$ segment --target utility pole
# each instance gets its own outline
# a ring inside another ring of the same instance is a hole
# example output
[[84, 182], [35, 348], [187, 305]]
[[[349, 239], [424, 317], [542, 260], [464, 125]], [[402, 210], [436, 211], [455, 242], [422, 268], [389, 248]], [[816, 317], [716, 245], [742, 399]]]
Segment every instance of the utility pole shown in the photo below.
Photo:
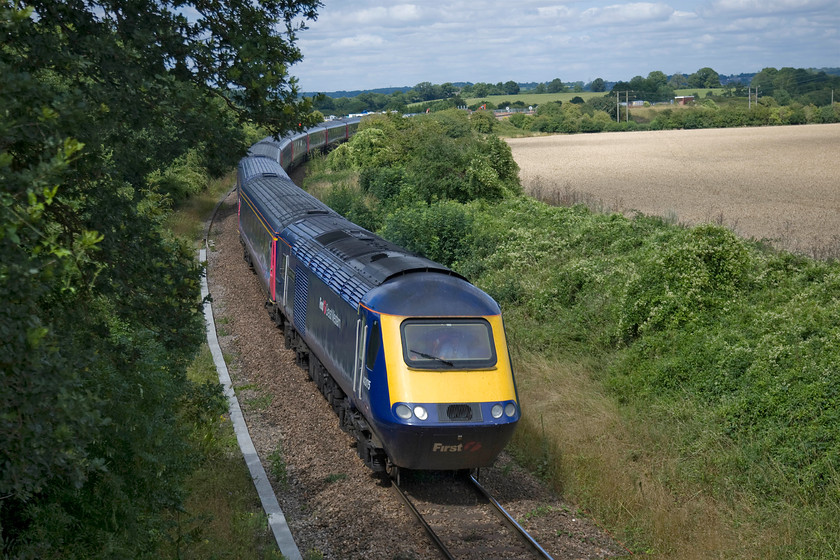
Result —
[[[620, 124], [620, 91], [616, 91], [616, 122]], [[629, 90], [625, 90], [625, 108], [626, 122], [629, 122]]]
[[620, 121], [620, 92], [616, 90], [616, 122], [619, 123]]
[[625, 92], [626, 96], [625, 95], [626, 102], [625, 100], [626, 110], [626, 122], [629, 122], [629, 90]]

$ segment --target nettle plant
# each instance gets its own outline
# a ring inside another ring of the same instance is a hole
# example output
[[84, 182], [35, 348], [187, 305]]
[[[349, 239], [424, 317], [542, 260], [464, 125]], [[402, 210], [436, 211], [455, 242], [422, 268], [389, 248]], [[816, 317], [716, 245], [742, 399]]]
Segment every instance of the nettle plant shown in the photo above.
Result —
[[646, 331], [677, 327], [698, 318], [701, 313], [720, 308], [735, 296], [750, 280], [751, 257], [744, 241], [739, 239], [729, 229], [708, 224], [680, 231], [668, 246], [652, 246], [637, 266], [627, 284], [618, 329], [622, 339], [629, 340]]

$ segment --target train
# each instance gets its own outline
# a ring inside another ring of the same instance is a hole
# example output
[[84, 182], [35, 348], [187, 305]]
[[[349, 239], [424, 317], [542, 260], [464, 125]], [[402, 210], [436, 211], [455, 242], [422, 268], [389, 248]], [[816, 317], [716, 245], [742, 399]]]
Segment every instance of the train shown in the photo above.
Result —
[[522, 414], [500, 308], [490, 296], [447, 267], [402, 248], [349, 221], [293, 183], [286, 172], [318, 150], [328, 150], [349, 139], [358, 130], [359, 118], [330, 122], [277, 139], [269, 137], [255, 144], [238, 164], [237, 179], [239, 233], [245, 259], [258, 278], [266, 298], [265, 307], [277, 327], [283, 330], [285, 346], [294, 350], [297, 364], [306, 369], [337, 415], [342, 429], [355, 438], [358, 455], [374, 472], [473, 470], [492, 465], [511, 437]]

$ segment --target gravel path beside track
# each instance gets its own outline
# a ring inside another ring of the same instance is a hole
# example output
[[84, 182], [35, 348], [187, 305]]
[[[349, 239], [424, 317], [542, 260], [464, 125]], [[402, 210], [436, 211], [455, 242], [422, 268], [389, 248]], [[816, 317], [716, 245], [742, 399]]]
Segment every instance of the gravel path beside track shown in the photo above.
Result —
[[689, 225], [707, 222], [723, 223], [743, 237], [772, 240], [777, 247], [816, 256], [840, 256], [840, 124], [815, 125], [561, 135], [508, 139], [526, 192], [546, 201], [563, 199], [600, 205], [605, 209], [626, 213], [634, 210], [645, 214], [662, 216]]
[[[308, 551], [317, 550], [327, 559], [414, 559], [437, 558], [436, 553], [424, 533], [380, 478], [370, 472], [356, 455], [349, 436], [339, 430], [337, 418], [303, 370], [294, 365], [294, 354], [284, 348], [282, 332], [275, 328], [263, 306], [265, 300], [256, 277], [247, 268], [238, 239], [235, 192], [221, 206], [211, 231], [208, 253], [208, 281], [219, 338], [253, 440], [304, 559]], [[616, 556], [626, 552], [590, 520], [580, 516], [573, 507], [547, 491], [544, 487], [503, 455], [494, 468], [482, 470], [481, 481], [556, 559], [589, 559]], [[282, 469], [271, 468], [281, 463], [269, 457], [282, 457]]]

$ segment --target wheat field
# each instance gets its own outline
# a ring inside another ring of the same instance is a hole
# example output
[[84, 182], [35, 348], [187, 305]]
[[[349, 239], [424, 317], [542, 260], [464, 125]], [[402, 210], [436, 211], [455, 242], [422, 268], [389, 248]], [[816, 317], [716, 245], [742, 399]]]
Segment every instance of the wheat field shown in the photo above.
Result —
[[526, 192], [547, 202], [562, 203], [584, 203], [599, 210], [654, 215], [687, 225], [710, 222], [726, 225], [743, 237], [768, 240], [776, 247], [820, 258], [840, 256], [840, 124], [776, 127], [655, 131], [543, 136], [508, 139]]

